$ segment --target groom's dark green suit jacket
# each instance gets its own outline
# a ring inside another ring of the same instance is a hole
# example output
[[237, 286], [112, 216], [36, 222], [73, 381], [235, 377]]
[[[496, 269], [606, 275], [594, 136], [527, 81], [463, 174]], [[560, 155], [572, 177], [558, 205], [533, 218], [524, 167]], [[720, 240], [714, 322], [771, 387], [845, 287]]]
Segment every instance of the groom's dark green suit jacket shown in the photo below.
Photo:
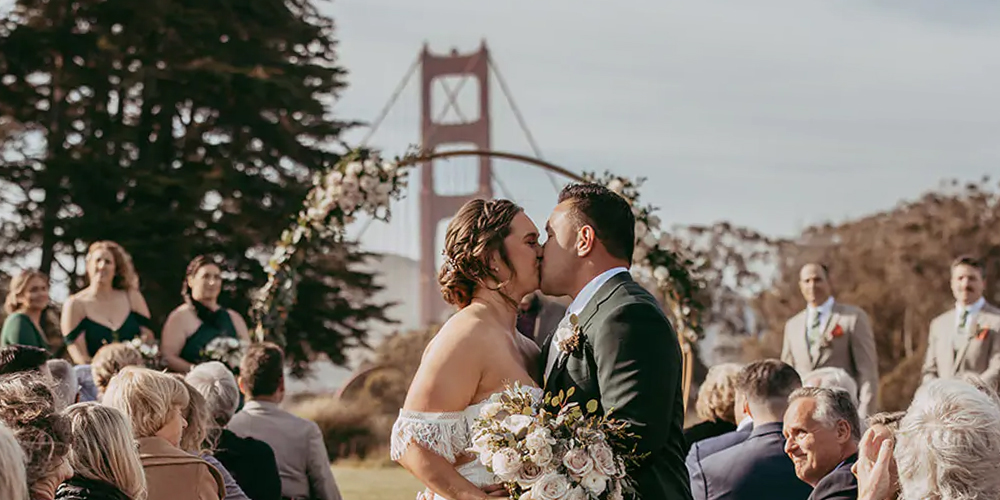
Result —
[[[676, 333], [654, 297], [632, 279], [629, 273], [623, 272], [612, 277], [600, 287], [577, 317], [584, 337], [581, 347], [570, 354], [561, 353], [544, 384], [545, 391], [554, 395], [573, 387], [575, 391], [569, 399], [584, 408], [589, 400], [597, 400], [601, 412], [613, 409], [612, 417], [629, 422], [631, 431], [637, 435], [637, 451], [650, 454], [637, 469], [629, 471], [641, 500], [691, 500], [689, 477], [684, 460], [682, 373], [682, 359]], [[542, 364], [548, 359], [549, 341], [541, 354]]]

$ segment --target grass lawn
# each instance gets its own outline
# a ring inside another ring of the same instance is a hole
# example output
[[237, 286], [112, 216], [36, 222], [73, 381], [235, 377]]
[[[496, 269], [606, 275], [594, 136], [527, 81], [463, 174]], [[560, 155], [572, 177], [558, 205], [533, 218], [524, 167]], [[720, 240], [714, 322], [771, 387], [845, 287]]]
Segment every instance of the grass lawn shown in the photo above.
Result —
[[418, 492], [423, 489], [422, 485], [405, 470], [400, 467], [378, 468], [362, 468], [334, 465], [332, 470], [344, 500], [413, 500]]

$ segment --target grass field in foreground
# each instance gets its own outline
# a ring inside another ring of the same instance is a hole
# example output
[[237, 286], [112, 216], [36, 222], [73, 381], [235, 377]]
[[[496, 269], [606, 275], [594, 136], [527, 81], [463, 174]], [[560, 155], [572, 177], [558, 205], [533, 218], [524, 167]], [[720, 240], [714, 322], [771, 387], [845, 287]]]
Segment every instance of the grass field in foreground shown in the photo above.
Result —
[[332, 470], [344, 500], [413, 500], [418, 492], [422, 490], [422, 485], [401, 467], [377, 468], [358, 468], [334, 465]]

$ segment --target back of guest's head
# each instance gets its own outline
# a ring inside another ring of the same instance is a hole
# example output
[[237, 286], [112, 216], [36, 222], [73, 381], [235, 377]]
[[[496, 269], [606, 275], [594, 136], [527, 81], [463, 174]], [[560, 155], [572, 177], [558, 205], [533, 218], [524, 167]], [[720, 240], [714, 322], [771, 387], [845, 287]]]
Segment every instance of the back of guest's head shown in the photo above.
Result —
[[760, 406], [776, 416], [782, 415], [787, 407], [789, 395], [801, 387], [801, 378], [795, 369], [786, 363], [775, 359], [766, 359], [750, 363], [741, 370], [737, 380], [737, 390], [743, 394], [750, 406]]
[[906, 415], [906, 411], [898, 411], [894, 412], [881, 412], [867, 417], [866, 421], [867, 427], [881, 426], [885, 427], [894, 433], [898, 430], [902, 419]]
[[75, 474], [88, 479], [113, 485], [128, 496], [132, 500], [141, 500], [145, 498], [146, 490], [145, 476], [130, 422], [119, 410], [93, 402], [71, 405], [65, 413], [70, 422], [72, 431], [72, 444], [69, 460]]
[[235, 378], [230, 370], [223, 363], [216, 361], [212, 361], [197, 365], [185, 376], [185, 380], [205, 398], [208, 408], [211, 423], [217, 427], [223, 427], [228, 423], [239, 407], [240, 397], [239, 388]]
[[25, 345], [9, 345], [4, 347], [0, 348], [0, 375], [24, 372], [41, 372], [49, 357], [47, 351], [37, 347]]
[[861, 433], [860, 420], [857, 407], [854, 403], [854, 398], [844, 390], [836, 388], [814, 387], [802, 387], [792, 393], [789, 397], [789, 403], [805, 398], [812, 398], [816, 403], [816, 408], [812, 418], [831, 428], [835, 427], [840, 421], [846, 422], [851, 429], [851, 438], [856, 442], [860, 441]]
[[69, 423], [59, 411], [49, 382], [42, 375], [35, 373], [17, 373], [0, 377], [0, 423], [6, 424], [14, 434], [25, 455], [27, 485], [34, 490], [37, 485], [56, 476], [65, 466], [65, 458], [69, 451], [71, 437]]
[[64, 359], [51, 359], [47, 361], [48, 369], [55, 384], [54, 388], [58, 403], [60, 407], [64, 408], [76, 403], [78, 392], [79, 394], [79, 385], [76, 373], [72, 365]]
[[118, 409], [128, 417], [137, 438], [153, 437], [167, 424], [172, 409], [179, 408], [182, 412], [189, 402], [189, 396], [184, 384], [170, 375], [141, 367], [127, 366], [112, 378], [102, 399], [102, 404]]
[[858, 403], [857, 395], [858, 393], [858, 387], [857, 383], [846, 370], [838, 367], [823, 367], [810, 372], [803, 377], [803, 386], [808, 387], [819, 387], [841, 389], [845, 391], [852, 396], [852, 400], [857, 407]]
[[181, 413], [187, 424], [181, 436], [180, 448], [191, 453], [200, 454], [211, 451], [211, 447], [207, 442], [210, 426], [210, 417], [208, 408], [205, 398], [192, 386], [186, 382], [184, 376], [180, 374], [172, 374], [172, 376], [183, 384], [187, 392], [189, 400], [188, 404]]
[[957, 380], [933, 380], [920, 387], [896, 434], [895, 456], [898, 467], [902, 500], [957, 499], [993, 500], [1000, 498], [1000, 419], [1000, 409], [990, 397], [967, 383]]
[[245, 394], [250, 397], [267, 396], [274, 395], [282, 386], [284, 374], [284, 354], [281, 348], [275, 344], [267, 342], [250, 345], [240, 365], [240, 384]]
[[111, 379], [126, 366], [144, 366], [144, 361], [141, 353], [133, 346], [123, 343], [111, 343], [103, 346], [96, 352], [91, 362], [91, 370], [94, 383], [98, 389], [99, 393], [104, 393]]
[[43, 286], [47, 291], [49, 287], [49, 279], [47, 275], [38, 271], [32, 270], [25, 270], [12, 278], [10, 282], [8, 293], [5, 299], [4, 306], [5, 313], [11, 314], [27, 310], [31, 306], [28, 302], [29, 290], [33, 285]]
[[742, 365], [735, 363], [725, 363], [711, 367], [704, 381], [699, 389], [696, 405], [696, 410], [699, 417], [707, 421], [721, 420], [736, 424], [735, 409], [735, 397], [738, 380]]
[[635, 242], [635, 216], [629, 203], [625, 198], [602, 185], [594, 183], [579, 183], [567, 185], [560, 193], [558, 199], [559, 204], [569, 201], [571, 208], [571, 219], [580, 227], [587, 225], [592, 227], [598, 240], [602, 243], [609, 255], [617, 259], [626, 261], [631, 265]]
[[13, 433], [4, 423], [0, 422], [0, 464], [4, 464], [0, 469], [0, 499], [11, 500], [28, 500], [27, 482], [24, 465], [25, 461], [24, 453]]

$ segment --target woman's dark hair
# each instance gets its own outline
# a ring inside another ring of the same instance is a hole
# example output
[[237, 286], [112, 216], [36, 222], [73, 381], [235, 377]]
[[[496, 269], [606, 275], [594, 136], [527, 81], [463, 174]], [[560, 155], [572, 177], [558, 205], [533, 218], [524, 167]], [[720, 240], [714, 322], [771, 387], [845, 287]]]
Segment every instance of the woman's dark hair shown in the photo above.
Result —
[[204, 255], [198, 255], [188, 264], [182, 286], [181, 293], [184, 301], [195, 309], [197, 316], [201, 322], [215, 328], [221, 328], [219, 321], [219, 315], [210, 309], [201, 302], [193, 298], [191, 290], [187, 280], [194, 277], [198, 271], [205, 266], [211, 265], [222, 268], [217, 262], [209, 257]]
[[[489, 262], [493, 252], [497, 252], [504, 265], [514, 274], [514, 270], [503, 243], [510, 233], [513, 220], [524, 209], [508, 200], [491, 200], [475, 199], [463, 205], [448, 225], [445, 238], [444, 252], [445, 262], [439, 275], [442, 295], [445, 301], [460, 308], [470, 305], [476, 287], [486, 287], [487, 280], [499, 283], [496, 290], [503, 286]], [[516, 307], [518, 302], [505, 295], [506, 299]]]
[[71, 428], [69, 420], [58, 410], [54, 393], [43, 375], [39, 373], [25, 372], [5, 375], [0, 380], [0, 420], [12, 430], [26, 457], [26, 474], [29, 487], [52, 474], [56, 471], [70, 450], [71, 438]]

